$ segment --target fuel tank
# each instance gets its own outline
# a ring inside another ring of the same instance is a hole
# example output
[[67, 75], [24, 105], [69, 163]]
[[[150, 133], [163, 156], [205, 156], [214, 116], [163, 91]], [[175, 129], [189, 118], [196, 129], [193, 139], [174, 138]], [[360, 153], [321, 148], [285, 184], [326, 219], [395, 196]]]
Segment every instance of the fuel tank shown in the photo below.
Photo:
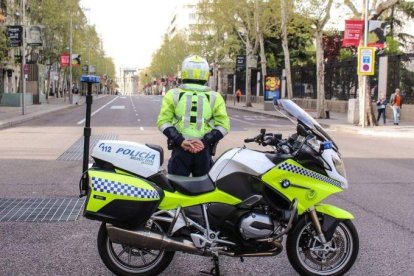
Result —
[[245, 173], [249, 175], [255, 176], [259, 176], [268, 171], [275, 166], [266, 156], [266, 154], [261, 152], [245, 148], [234, 148], [221, 155], [212, 168], [209, 173], [210, 178], [215, 182], [222, 178], [235, 173]]

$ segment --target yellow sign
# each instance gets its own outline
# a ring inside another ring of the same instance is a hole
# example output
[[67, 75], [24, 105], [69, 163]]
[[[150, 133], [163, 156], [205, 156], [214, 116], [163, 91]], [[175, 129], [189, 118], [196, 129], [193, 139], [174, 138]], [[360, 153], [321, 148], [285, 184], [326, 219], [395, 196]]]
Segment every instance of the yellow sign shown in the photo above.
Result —
[[375, 54], [376, 48], [374, 47], [360, 47], [362, 46], [358, 47], [358, 75], [374, 75], [375, 71]]

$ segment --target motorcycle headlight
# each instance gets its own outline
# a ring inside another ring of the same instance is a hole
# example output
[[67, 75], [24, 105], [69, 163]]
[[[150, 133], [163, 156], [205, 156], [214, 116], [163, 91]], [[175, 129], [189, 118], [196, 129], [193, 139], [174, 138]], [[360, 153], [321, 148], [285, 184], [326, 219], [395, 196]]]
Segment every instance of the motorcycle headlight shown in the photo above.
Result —
[[346, 174], [345, 167], [343, 162], [340, 158], [332, 157], [333, 162], [336, 170], [339, 174], [345, 178], [346, 178]]

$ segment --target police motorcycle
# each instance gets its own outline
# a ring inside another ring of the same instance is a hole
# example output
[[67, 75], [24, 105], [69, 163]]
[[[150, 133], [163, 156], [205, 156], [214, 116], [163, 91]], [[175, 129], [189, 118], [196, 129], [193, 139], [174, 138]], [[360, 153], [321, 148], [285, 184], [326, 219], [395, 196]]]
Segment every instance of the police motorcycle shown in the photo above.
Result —
[[84, 172], [80, 184], [81, 195], [87, 195], [84, 212], [86, 218], [102, 222], [98, 235], [98, 250], [102, 260], [109, 270], [118, 275], [157, 275], [167, 268], [177, 251], [197, 255], [212, 257], [214, 267], [205, 274], [220, 275], [219, 256], [239, 257], [242, 262], [245, 257], [269, 257], [279, 255], [283, 249], [282, 243], [286, 239], [286, 252], [291, 265], [300, 275], [342, 275], [350, 269], [356, 260], [359, 248], [358, 234], [351, 220], [355, 218], [351, 213], [332, 205], [321, 202], [331, 195], [341, 192], [348, 188], [344, 166], [337, 146], [317, 122], [291, 100], [279, 100], [275, 108], [297, 125], [296, 133], [287, 138], [261, 130], [257, 137], [245, 139], [245, 143], [256, 143], [265, 147], [262, 151], [249, 149], [245, 146], [229, 149], [218, 158], [208, 174], [201, 177], [186, 177], [169, 175], [160, 169], [163, 163], [163, 149], [157, 145], [107, 140], [99, 141], [92, 151], [93, 165]]

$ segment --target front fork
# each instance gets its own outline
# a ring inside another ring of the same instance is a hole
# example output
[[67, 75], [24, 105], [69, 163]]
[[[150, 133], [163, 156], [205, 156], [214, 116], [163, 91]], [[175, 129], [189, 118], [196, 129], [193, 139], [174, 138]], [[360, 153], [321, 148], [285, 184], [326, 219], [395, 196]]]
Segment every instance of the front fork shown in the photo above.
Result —
[[310, 209], [309, 207], [309, 213], [313, 224], [317, 234], [322, 244], [326, 244], [327, 242], [320, 223], [315, 207], [311, 207]]

